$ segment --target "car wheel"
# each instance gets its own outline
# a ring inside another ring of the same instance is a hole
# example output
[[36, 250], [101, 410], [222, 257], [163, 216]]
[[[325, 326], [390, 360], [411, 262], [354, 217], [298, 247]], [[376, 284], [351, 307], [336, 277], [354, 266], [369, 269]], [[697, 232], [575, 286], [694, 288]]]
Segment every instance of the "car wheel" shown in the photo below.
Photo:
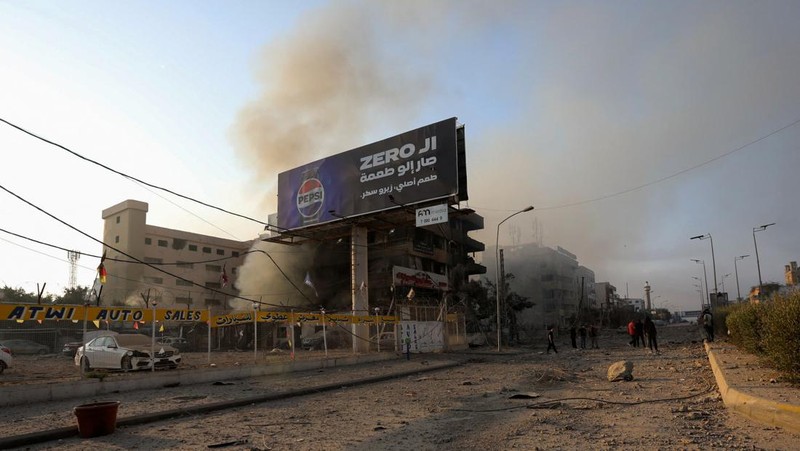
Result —
[[2, 374], [6, 367], [6, 365], [4, 361], [0, 361], [0, 374]]
[[91, 368], [90, 363], [87, 357], [82, 357], [81, 360], [81, 366], [84, 373], [91, 371]]
[[132, 362], [131, 357], [126, 355], [122, 357], [121, 364], [121, 369], [126, 372], [132, 370]]

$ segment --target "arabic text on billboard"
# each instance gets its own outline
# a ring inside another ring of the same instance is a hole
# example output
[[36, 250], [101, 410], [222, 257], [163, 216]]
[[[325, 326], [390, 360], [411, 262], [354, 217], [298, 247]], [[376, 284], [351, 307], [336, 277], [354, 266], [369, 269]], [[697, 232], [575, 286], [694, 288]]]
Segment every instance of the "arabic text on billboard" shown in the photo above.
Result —
[[371, 144], [325, 158], [279, 174], [278, 183], [278, 228], [290, 230], [337, 220], [343, 217], [356, 216], [416, 203], [453, 196], [458, 192], [458, 169], [456, 141], [456, 118], [451, 118]]

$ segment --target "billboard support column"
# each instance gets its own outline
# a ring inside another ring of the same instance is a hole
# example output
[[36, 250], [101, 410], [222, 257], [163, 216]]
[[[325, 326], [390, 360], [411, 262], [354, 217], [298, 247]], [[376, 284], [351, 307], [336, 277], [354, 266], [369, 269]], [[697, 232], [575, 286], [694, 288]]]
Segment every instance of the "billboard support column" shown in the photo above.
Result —
[[[354, 225], [351, 231], [351, 286], [352, 308], [354, 315], [369, 315], [368, 286], [367, 282], [368, 276], [367, 233], [367, 229]], [[369, 351], [369, 324], [354, 324], [352, 325], [353, 341], [353, 353], [361, 352], [365, 353]]]

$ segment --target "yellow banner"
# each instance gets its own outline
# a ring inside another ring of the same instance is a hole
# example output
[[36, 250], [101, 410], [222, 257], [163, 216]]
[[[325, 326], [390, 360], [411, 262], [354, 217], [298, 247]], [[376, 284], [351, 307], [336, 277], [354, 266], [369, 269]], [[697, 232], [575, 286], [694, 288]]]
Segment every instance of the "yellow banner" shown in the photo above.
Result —
[[[151, 322], [153, 318], [153, 309], [117, 307], [87, 307], [80, 305], [36, 305], [28, 304], [16, 305], [0, 304], [0, 320], [35, 321], [69, 320], [74, 321], [145, 322]], [[264, 311], [250, 312], [237, 312], [214, 316], [211, 320], [211, 327], [222, 327], [254, 321], [254, 315], [257, 315], [257, 322], [301, 323], [311, 323], [322, 324], [322, 313], [307, 313]], [[373, 324], [396, 323], [400, 320], [397, 316], [377, 315], [325, 314], [324, 319], [327, 324]], [[165, 321], [209, 322], [209, 310], [183, 309], [155, 309], [156, 320]]]
[[[12, 305], [0, 304], [0, 320], [15, 320], [22, 321], [35, 320], [39, 321], [64, 320], [113, 321], [129, 322], [136, 321], [152, 322], [153, 318], [153, 309], [117, 307], [88, 307], [76, 305]], [[156, 309], [155, 314], [157, 321], [182, 321], [203, 322], [208, 321], [209, 314], [207, 310], [184, 309]]]
[[[279, 312], [271, 311], [259, 311], [257, 312], [236, 312], [228, 314], [213, 316], [211, 323], [211, 327], [222, 327], [245, 323], [252, 323], [254, 320], [254, 315], [257, 315], [257, 322], [301, 323], [311, 323], [322, 324], [322, 314], [316, 313]], [[393, 316], [355, 315], [340, 314], [326, 314], [324, 318], [325, 322], [329, 324], [339, 323], [346, 324], [370, 324], [395, 323], [399, 321], [399, 317]]]

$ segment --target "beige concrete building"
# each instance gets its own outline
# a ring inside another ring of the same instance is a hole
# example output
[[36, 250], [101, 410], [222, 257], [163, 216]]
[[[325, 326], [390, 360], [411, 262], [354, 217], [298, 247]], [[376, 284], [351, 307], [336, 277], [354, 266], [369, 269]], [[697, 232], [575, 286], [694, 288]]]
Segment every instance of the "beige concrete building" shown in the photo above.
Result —
[[[245, 253], [251, 248], [253, 241], [237, 241], [155, 226], [147, 224], [148, 203], [139, 201], [127, 200], [102, 211], [104, 226], [103, 241], [107, 244], [105, 265], [108, 275], [101, 293], [100, 305], [119, 305], [144, 306], [143, 296], [149, 296], [149, 300], [158, 302], [158, 306], [185, 306], [193, 308], [225, 307], [227, 299], [236, 294], [235, 283], [238, 269], [242, 264]], [[228, 280], [223, 288], [223, 268]]]

